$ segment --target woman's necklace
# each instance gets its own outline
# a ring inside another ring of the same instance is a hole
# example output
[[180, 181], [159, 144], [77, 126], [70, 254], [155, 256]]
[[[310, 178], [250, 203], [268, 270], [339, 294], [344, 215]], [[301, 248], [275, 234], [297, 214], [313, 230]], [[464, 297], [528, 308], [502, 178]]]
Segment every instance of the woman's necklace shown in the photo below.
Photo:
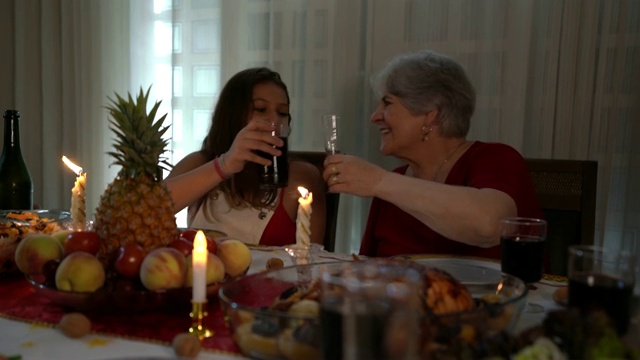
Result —
[[439, 175], [445, 164], [447, 164], [452, 157], [465, 145], [469, 142], [465, 140], [456, 146], [455, 148], [449, 155], [440, 165], [437, 169], [432, 179], [432, 181], [436, 181]]

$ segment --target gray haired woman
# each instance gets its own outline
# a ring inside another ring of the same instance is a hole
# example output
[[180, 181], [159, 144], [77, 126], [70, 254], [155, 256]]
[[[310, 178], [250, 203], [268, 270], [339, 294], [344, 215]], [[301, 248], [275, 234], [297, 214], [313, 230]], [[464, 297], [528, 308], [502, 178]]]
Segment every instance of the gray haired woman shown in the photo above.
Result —
[[447, 56], [428, 51], [400, 55], [393, 59], [371, 79], [371, 84], [379, 99], [379, 103], [369, 121], [380, 129], [382, 154], [400, 159], [405, 164], [390, 171], [358, 157], [340, 154], [327, 157], [323, 175], [329, 186], [329, 191], [373, 198], [360, 250], [361, 255], [376, 256], [390, 256], [400, 254], [451, 254], [495, 258], [499, 258], [499, 219], [511, 216], [543, 217], [535, 197], [535, 193], [525, 161], [518, 151], [505, 144], [467, 140], [470, 123], [475, 107], [475, 92], [462, 66]]

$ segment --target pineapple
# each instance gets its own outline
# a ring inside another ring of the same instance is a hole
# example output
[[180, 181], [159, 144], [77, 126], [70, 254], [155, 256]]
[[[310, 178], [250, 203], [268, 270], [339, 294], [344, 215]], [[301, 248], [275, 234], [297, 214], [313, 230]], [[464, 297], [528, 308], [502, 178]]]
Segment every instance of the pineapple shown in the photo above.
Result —
[[162, 181], [162, 170], [172, 167], [163, 156], [169, 141], [162, 138], [168, 127], [161, 127], [166, 115], [154, 121], [160, 102], [156, 102], [150, 113], [146, 112], [150, 88], [145, 93], [141, 90], [135, 101], [129, 93], [127, 100], [116, 94], [117, 101], [109, 98], [111, 104], [107, 107], [110, 117], [110, 128], [116, 136], [115, 151], [107, 153], [115, 159], [114, 164], [122, 167], [115, 179], [110, 183], [100, 199], [95, 218], [95, 228], [101, 240], [100, 258], [107, 267], [113, 264], [120, 247], [128, 243], [136, 243], [142, 246], [147, 252], [158, 247], [165, 246], [178, 237], [178, 231], [173, 210], [173, 201], [167, 188]]

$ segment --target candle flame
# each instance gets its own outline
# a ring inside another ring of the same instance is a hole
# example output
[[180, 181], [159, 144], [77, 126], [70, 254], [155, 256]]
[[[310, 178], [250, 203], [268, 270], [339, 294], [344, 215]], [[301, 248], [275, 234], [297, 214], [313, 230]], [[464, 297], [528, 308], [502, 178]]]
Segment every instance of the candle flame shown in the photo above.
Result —
[[202, 230], [198, 230], [194, 239], [194, 251], [207, 251], [207, 243], [206, 238]]
[[302, 198], [307, 199], [309, 195], [309, 191], [305, 188], [301, 186], [300, 186], [297, 188], [299, 192], [300, 193]]
[[84, 174], [83, 168], [75, 164], [69, 160], [66, 156], [62, 156], [62, 161], [77, 175], [81, 175], [83, 172]]

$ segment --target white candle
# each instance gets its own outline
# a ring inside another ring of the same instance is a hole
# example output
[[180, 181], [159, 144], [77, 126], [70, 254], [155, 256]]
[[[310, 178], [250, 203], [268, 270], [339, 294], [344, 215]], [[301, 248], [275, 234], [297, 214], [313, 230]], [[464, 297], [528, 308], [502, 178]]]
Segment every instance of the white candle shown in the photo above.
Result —
[[310, 221], [312, 210], [311, 205], [313, 201], [312, 193], [303, 187], [297, 187], [301, 195], [298, 201], [299, 203], [296, 220], [296, 245], [308, 248], [311, 242], [310, 238], [311, 232], [310, 225]]
[[78, 175], [71, 191], [71, 206], [70, 210], [72, 219], [76, 226], [84, 227], [86, 223], [86, 174], [81, 167], [77, 166], [63, 155], [62, 159], [65, 164], [74, 172]]
[[195, 303], [207, 303], [206, 290], [206, 275], [208, 254], [206, 238], [204, 234], [201, 230], [198, 230], [194, 239], [194, 247], [192, 251], [193, 286], [192, 301]]

